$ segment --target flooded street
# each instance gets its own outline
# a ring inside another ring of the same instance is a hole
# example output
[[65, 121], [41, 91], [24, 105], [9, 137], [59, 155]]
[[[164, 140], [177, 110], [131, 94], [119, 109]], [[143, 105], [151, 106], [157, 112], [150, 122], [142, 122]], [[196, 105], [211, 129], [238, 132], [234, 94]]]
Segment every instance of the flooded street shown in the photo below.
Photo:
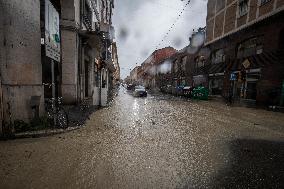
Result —
[[45, 138], [25, 139], [0, 142], [0, 188], [257, 188], [284, 188], [284, 117], [282, 113], [278, 113], [239, 107], [229, 107], [220, 102], [192, 101], [164, 95], [150, 95], [146, 98], [135, 98], [122, 88], [119, 94], [109, 107], [96, 111], [87, 122], [86, 126], [79, 130], [63, 134]]

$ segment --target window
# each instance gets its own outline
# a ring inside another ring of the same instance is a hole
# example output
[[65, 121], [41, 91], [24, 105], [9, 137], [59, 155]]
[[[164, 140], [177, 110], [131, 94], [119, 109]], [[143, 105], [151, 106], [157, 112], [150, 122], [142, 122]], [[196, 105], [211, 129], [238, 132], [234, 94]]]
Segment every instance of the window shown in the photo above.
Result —
[[237, 54], [237, 58], [241, 58], [246, 57], [257, 54], [261, 54], [263, 46], [258, 42], [258, 38], [254, 37], [255, 38], [251, 38], [243, 42], [238, 45]]
[[259, 5], [263, 5], [271, 1], [272, 0], [261, 0], [261, 4]]
[[238, 5], [239, 9], [239, 15], [240, 17], [246, 15], [248, 12], [248, 0], [239, 0], [239, 7]]
[[99, 77], [98, 65], [96, 64], [94, 64], [94, 78], [95, 76], [94, 82], [94, 86], [99, 87], [99, 83], [100, 77], [99, 79], [100, 75]]
[[218, 12], [224, 8], [225, 6], [225, 2], [227, 1], [221, 0], [217, 0], [216, 7], [216, 12]]
[[225, 62], [225, 58], [224, 49], [219, 49], [212, 53], [211, 58], [212, 63], [215, 64], [223, 62]]
[[198, 56], [198, 58], [197, 56], [195, 60], [196, 64], [196, 67], [199, 68], [204, 66], [205, 64], [205, 57], [203, 56]]
[[186, 65], [187, 57], [186, 56], [182, 58], [182, 70], [185, 71], [186, 71]]
[[178, 71], [178, 61], [177, 59], [174, 63], [174, 72], [177, 73]]
[[187, 80], [183, 79], [181, 81], [181, 86], [186, 86], [186, 81]]

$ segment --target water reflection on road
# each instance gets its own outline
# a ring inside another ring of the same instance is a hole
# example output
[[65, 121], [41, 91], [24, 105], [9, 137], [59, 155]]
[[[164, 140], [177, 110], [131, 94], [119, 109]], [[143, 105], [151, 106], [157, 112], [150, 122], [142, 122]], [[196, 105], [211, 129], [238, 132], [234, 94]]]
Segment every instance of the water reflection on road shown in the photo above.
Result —
[[[110, 106], [94, 113], [85, 127], [78, 131], [62, 135], [41, 139], [31, 139], [13, 142], [7, 142], [0, 145], [1, 170], [0, 175], [6, 181], [0, 181], [0, 186], [20, 186], [24, 188], [47, 186], [54, 188], [99, 188], [233, 188], [265, 187], [282, 188], [284, 179], [283, 174], [284, 144], [283, 136], [284, 121], [283, 114], [244, 108], [232, 108], [216, 102], [196, 102], [167, 95], [150, 95], [146, 98], [135, 98], [123, 88]], [[33, 152], [29, 159], [20, 159], [26, 149]], [[37, 166], [30, 166], [32, 162]], [[16, 179], [12, 175], [17, 175]]]

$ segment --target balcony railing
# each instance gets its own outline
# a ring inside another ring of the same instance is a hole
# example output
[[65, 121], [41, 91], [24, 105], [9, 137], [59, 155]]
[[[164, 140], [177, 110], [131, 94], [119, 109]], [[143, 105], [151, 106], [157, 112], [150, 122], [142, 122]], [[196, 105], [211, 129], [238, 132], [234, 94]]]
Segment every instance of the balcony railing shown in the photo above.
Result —
[[89, 12], [83, 15], [83, 21], [87, 28], [87, 30], [92, 30], [92, 13], [90, 12], [89, 14]]

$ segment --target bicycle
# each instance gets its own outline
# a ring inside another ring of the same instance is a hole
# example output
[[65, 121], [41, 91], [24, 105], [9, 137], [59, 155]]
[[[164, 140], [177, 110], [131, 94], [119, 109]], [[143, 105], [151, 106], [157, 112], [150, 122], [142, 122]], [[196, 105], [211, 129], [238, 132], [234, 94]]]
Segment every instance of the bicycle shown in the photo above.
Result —
[[45, 109], [49, 123], [50, 121], [51, 125], [53, 125], [57, 127], [62, 129], [66, 129], [68, 127], [69, 123], [68, 115], [66, 111], [64, 109], [61, 104], [62, 97], [60, 97], [55, 99], [53, 98], [49, 99], [45, 99]]

